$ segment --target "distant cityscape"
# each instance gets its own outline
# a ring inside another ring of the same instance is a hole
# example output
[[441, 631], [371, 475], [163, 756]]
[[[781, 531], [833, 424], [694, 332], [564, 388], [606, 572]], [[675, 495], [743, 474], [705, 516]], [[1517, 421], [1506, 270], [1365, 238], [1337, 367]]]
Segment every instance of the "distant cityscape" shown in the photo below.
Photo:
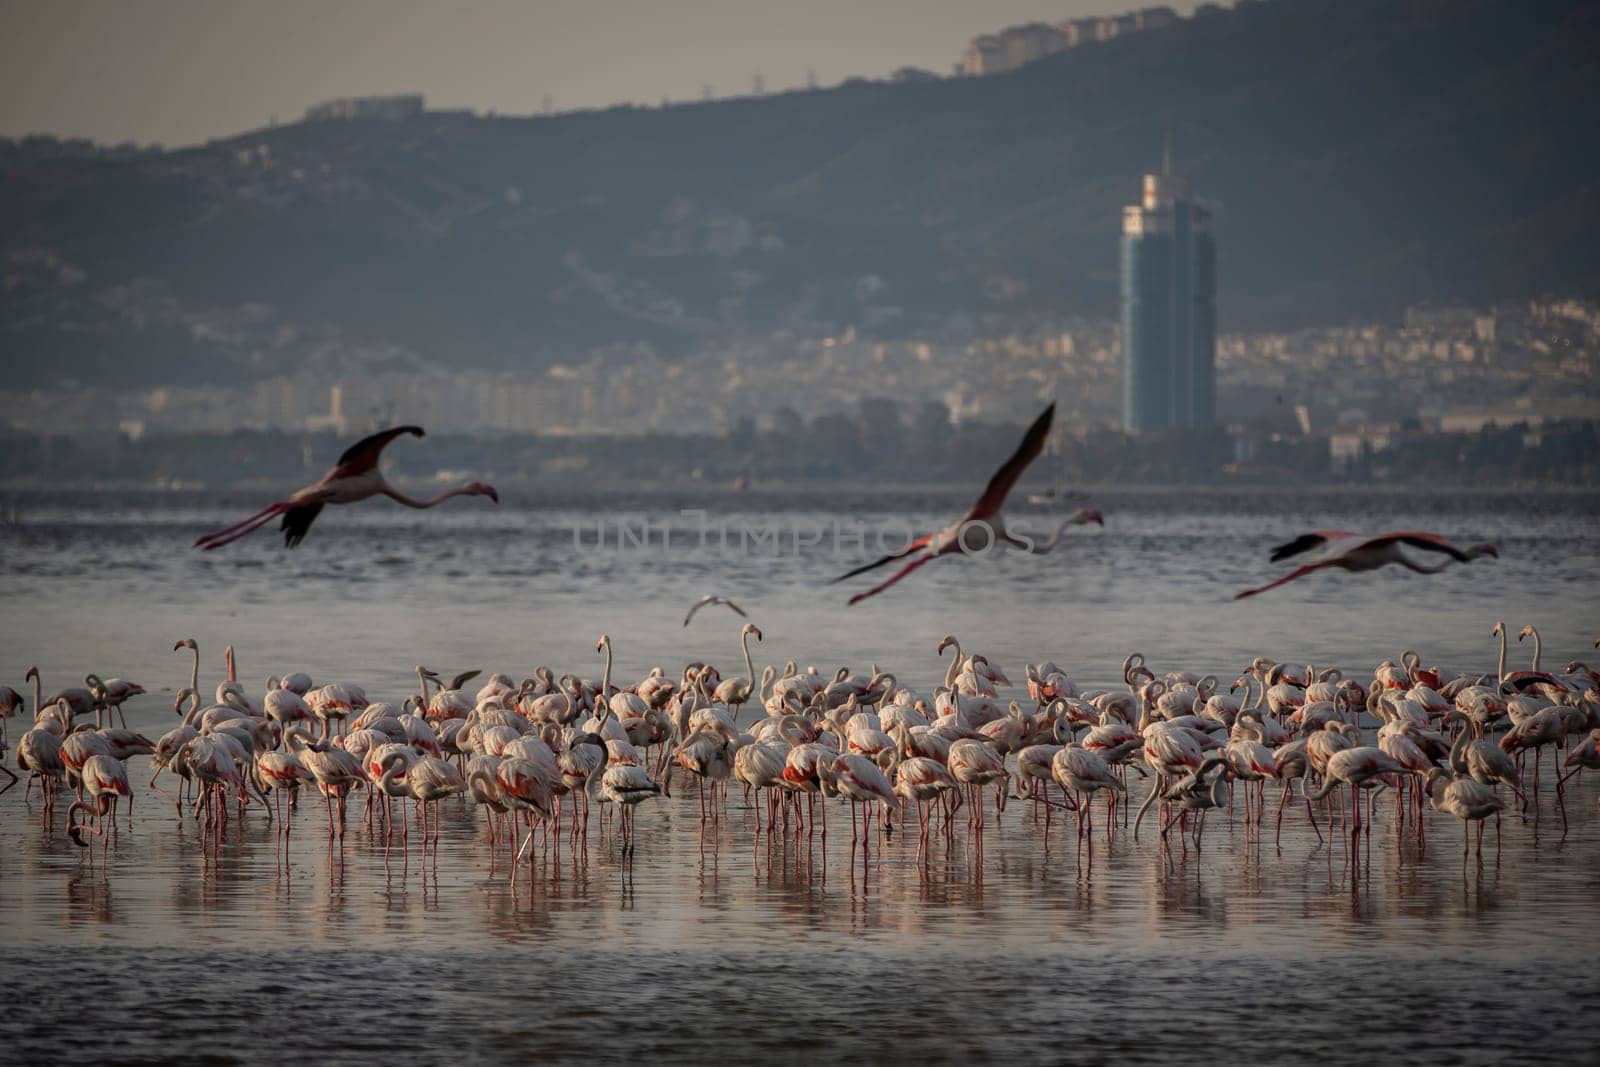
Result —
[[[1117, 37], [1167, 27], [1181, 18], [1171, 7], [1154, 6], [1118, 15], [1064, 20], [1055, 24], [1036, 22], [1006, 28], [998, 32], [974, 37], [953, 70], [959, 75], [978, 76], [1007, 72], [1023, 65], [1082, 45], [1110, 40]], [[1208, 3], [1196, 8], [1195, 17], [1206, 17], [1224, 10], [1219, 4]]]
[[[764, 432], [841, 412], [872, 410], [925, 423], [1014, 422], [1052, 396], [1060, 406], [1059, 424], [1069, 436], [1120, 432], [1123, 418], [1123, 350], [1116, 322], [1090, 320], [1017, 324], [999, 320], [953, 323], [942, 336], [896, 340], [869, 339], [852, 332], [822, 338], [754, 338], [666, 361], [642, 346], [599, 349], [540, 373], [395, 369], [330, 381], [320, 376], [271, 377], [241, 386], [164, 386], [130, 391], [93, 387], [0, 392], [3, 435], [50, 437], [119, 433], [128, 441], [173, 434], [254, 431], [354, 435], [384, 424], [416, 420], [441, 433], [572, 438], [729, 434], [743, 426]], [[1399, 323], [1366, 323], [1283, 332], [1221, 334], [1216, 341], [1217, 421], [1236, 437], [1274, 435], [1321, 451], [1336, 468], [1410, 434], [1475, 432], [1487, 426], [1539, 426], [1565, 420], [1592, 420], [1600, 405], [1600, 303], [1546, 299], [1485, 307], [1425, 306], [1410, 308]], [[241, 330], [237, 322], [193, 325], [195, 329]]]

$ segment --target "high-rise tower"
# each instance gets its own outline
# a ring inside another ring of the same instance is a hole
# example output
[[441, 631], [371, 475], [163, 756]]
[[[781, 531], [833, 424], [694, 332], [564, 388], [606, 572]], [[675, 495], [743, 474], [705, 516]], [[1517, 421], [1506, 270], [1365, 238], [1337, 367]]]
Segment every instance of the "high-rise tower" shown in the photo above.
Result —
[[1161, 173], [1144, 175], [1142, 203], [1124, 209], [1121, 254], [1122, 341], [1124, 356], [1124, 429], [1131, 432], [1209, 427], [1215, 420], [1215, 319], [1216, 253], [1210, 208], [1193, 197], [1185, 182], [1171, 175], [1170, 152]]

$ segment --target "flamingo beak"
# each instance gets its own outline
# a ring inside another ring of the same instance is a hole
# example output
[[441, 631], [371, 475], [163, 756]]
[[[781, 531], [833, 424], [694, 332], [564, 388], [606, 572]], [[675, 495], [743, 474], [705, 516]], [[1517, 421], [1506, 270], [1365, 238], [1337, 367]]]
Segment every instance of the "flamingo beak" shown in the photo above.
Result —
[[500, 502], [499, 497], [495, 489], [491, 486], [483, 486], [483, 495], [488, 496], [491, 500], [497, 504]]

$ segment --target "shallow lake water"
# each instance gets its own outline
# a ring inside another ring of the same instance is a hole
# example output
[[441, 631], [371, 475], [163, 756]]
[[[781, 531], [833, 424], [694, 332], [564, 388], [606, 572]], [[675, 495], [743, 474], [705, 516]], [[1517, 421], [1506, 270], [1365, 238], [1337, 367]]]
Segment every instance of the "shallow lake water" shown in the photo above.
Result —
[[[389, 849], [354, 801], [345, 838], [330, 843], [320, 802], [302, 803], [286, 848], [258, 810], [230, 824], [220, 851], [147, 787], [148, 760], [134, 757], [135, 818], [120, 822], [104, 865], [44, 827], [21, 785], [0, 797], [0, 946], [12, 990], [0, 1037], [17, 1061], [219, 1062], [600, 1059], [1168, 1060], [1180, 1057], [1455, 1062], [1574, 1061], [1593, 1045], [1586, 1021], [1600, 1005], [1600, 778], [1570, 784], [1565, 835], [1547, 774], [1536, 820], [1489, 823], [1482, 863], [1462, 857], [1458, 820], [1429, 812], [1425, 845], [1397, 828], [1387, 793], [1355, 866], [1347, 837], [1320, 845], [1300, 806], [1287, 815], [1281, 845], [1245, 833], [1241, 809], [1209, 816], [1202, 849], [1120, 829], [1080, 847], [1071, 818], [1042, 819], [1016, 800], [978, 843], [960, 822], [919, 862], [915, 818], [853, 852], [848, 806], [830, 802], [828, 837], [755, 835], [754, 812], [735, 786], [717, 825], [705, 826], [692, 782], [640, 807], [631, 862], [595, 817], [586, 847], [541, 849], [513, 887], [471, 804], [446, 802], [437, 861]], [[736, 616], [711, 608], [683, 627], [683, 609], [705, 591], [734, 596], [766, 632], [755, 662], [886, 668], [924, 694], [943, 678], [938, 639], [950, 632], [1021, 680], [1023, 663], [1050, 657], [1086, 688], [1115, 685], [1123, 656], [1139, 649], [1155, 667], [1234, 676], [1257, 654], [1366, 676], [1407, 647], [1449, 670], [1494, 670], [1493, 621], [1540, 626], [1546, 668], [1590, 657], [1600, 614], [1600, 529], [1593, 495], [1113, 494], [1097, 499], [1107, 526], [1073, 530], [1055, 554], [941, 561], [855, 609], [843, 601], [868, 581], [829, 585], [901, 521], [918, 530], [947, 522], [964, 501], [935, 495], [659, 494], [470, 502], [422, 515], [378, 505], [328, 511], [294, 553], [266, 532], [213, 554], [188, 549], [194, 536], [252, 511], [248, 497], [125, 493], [8, 497], [0, 539], [0, 683], [23, 688], [22, 671], [37, 663], [48, 690], [79, 683], [88, 670], [137, 679], [152, 691], [126, 705], [129, 724], [154, 735], [174, 724], [173, 691], [189, 680], [179, 637], [199, 639], [206, 692], [220, 679], [222, 646], [233, 643], [250, 688], [289, 669], [363, 684], [373, 699], [398, 699], [415, 688], [414, 664], [525, 675], [538, 663], [599, 678], [595, 636], [612, 635], [618, 683], [701, 658], [742, 675]], [[1274, 576], [1265, 551], [1307, 528], [1434, 529], [1460, 542], [1496, 541], [1502, 556], [1424, 577], [1399, 571], [1319, 575], [1243, 603], [1231, 593]], [[1049, 516], [1021, 508], [1016, 517], [1043, 533]], [[865, 547], [833, 538], [863, 522]], [[1512, 641], [1513, 666], [1532, 652]]]

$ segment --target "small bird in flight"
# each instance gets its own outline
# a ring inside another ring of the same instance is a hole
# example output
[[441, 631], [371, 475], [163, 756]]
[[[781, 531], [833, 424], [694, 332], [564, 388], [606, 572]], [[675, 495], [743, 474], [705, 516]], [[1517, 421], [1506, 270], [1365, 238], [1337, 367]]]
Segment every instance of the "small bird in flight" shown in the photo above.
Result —
[[[1398, 564], [1420, 574], [1438, 573], [1452, 562], [1466, 563], [1482, 556], [1498, 557], [1497, 547], [1491, 544], [1479, 544], [1466, 549], [1459, 548], [1438, 534], [1415, 531], [1397, 531], [1370, 537], [1343, 531], [1315, 531], [1273, 548], [1270, 558], [1274, 563], [1310, 552], [1309, 561], [1282, 577], [1265, 585], [1237, 593], [1234, 599], [1249, 598], [1324, 568], [1337, 568], [1352, 572], [1366, 572], [1390, 564]], [[1411, 560], [1401, 550], [1402, 545], [1447, 556], [1437, 566], [1427, 566]]]
[[708, 594], [702, 597], [691, 606], [683, 621], [683, 626], [687, 627], [696, 613], [704, 607], [711, 605], [719, 605], [726, 606], [741, 617], [748, 618], [746, 612], [730, 599], [722, 596]]
[[388, 483], [377, 466], [383, 450], [397, 436], [405, 434], [423, 438], [424, 430], [411, 424], [388, 429], [359, 440], [341, 455], [337, 464], [318, 481], [299, 490], [287, 500], [272, 504], [239, 523], [203, 536], [193, 546], [212, 550], [244, 537], [281, 514], [286, 546], [293, 548], [301, 542], [324, 505], [353, 503], [377, 495], [384, 495], [406, 506], [421, 509], [430, 508], [451, 497], [463, 495], [482, 495], [498, 503], [498, 495], [492, 486], [474, 481], [427, 499], [409, 497]]
[[[848, 604], [853, 605], [885, 590], [925, 564], [942, 556], [968, 549], [986, 549], [1001, 542], [1039, 555], [1053, 550], [1067, 527], [1086, 523], [1105, 524], [1098, 509], [1082, 508], [1065, 520], [1050, 539], [1040, 543], [1008, 533], [1001, 511], [1009, 492], [1026, 469], [1041, 453], [1050, 430], [1055, 406], [1053, 402], [1030, 426], [1016, 451], [994, 474], [979, 499], [960, 520], [938, 531], [916, 538], [902, 550], [856, 568], [835, 579], [835, 584], [905, 557], [915, 557], [886, 581], [849, 599]], [[980, 546], [964, 544], [962, 538], [970, 523], [987, 525], [986, 543]]]

